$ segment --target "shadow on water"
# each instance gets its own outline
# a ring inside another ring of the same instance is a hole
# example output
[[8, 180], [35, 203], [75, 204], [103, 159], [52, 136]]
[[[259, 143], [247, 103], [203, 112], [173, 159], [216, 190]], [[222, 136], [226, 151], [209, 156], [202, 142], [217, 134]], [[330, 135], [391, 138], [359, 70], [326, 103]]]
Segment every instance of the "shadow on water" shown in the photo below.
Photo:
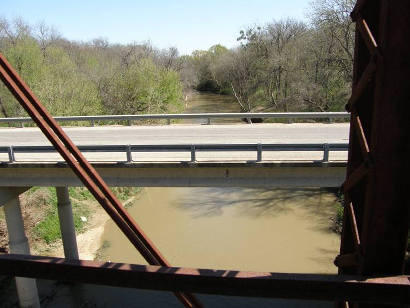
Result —
[[316, 247], [317, 252], [318, 250], [318, 255], [314, 257], [309, 257], [309, 260], [318, 264], [320, 264], [319, 265], [334, 259], [335, 257], [335, 251], [331, 249], [327, 249], [322, 247]]
[[279, 215], [294, 212], [299, 215], [303, 215], [304, 219], [312, 219], [316, 222], [314, 231], [329, 231], [329, 218], [333, 216], [335, 208], [332, 206], [336, 200], [326, 189], [311, 188], [295, 189], [280, 189], [234, 188], [217, 188], [195, 188], [190, 195], [185, 195], [172, 205], [184, 211], [189, 211], [193, 218], [212, 217], [223, 215], [224, 210], [228, 208], [235, 207], [235, 212], [237, 216], [244, 216], [256, 219], [260, 218], [275, 217]]
[[[174, 260], [172, 264], [200, 268], [234, 268], [247, 269], [246, 264], [250, 264], [250, 260], [257, 258], [260, 269], [248, 268], [254, 270], [285, 272], [310, 272], [325, 273], [334, 271], [331, 264], [338, 248], [328, 249], [333, 240], [333, 236], [329, 231], [329, 217], [332, 210], [332, 203], [336, 198], [325, 189], [262, 189], [209, 187], [211, 188], [157, 189], [149, 188], [139, 200], [138, 205], [132, 208], [133, 214], [145, 224], [145, 230], [159, 246], [166, 256]], [[92, 287], [89, 294], [99, 307], [142, 307], [180, 307], [180, 303], [168, 292], [119, 289], [104, 287]], [[332, 303], [298, 301], [275, 299], [245, 298], [235, 297], [198, 295], [206, 307], [331, 307]], [[123, 258], [134, 251], [133, 247], [125, 245], [115, 246], [121, 237], [115, 235], [113, 229], [106, 229], [105, 239], [113, 241], [111, 246], [107, 251], [107, 259], [124, 263]], [[110, 297], [103, 298], [98, 295], [111, 293]], [[263, 232], [269, 232], [269, 239], [262, 236]], [[292, 226], [293, 232], [285, 232], [288, 226]], [[131, 260], [126, 262], [141, 263]], [[267, 241], [273, 245], [265, 245]]]
[[[308, 188], [298, 189], [263, 189], [215, 187], [199, 188], [147, 189], [130, 212], [143, 223], [143, 227], [166, 255], [177, 263], [186, 264], [193, 264], [197, 267], [212, 264], [211, 268], [241, 268], [254, 258], [259, 258], [261, 267], [303, 272], [333, 272], [327, 266], [335, 256], [335, 249], [326, 249], [332, 243], [334, 235], [329, 233], [330, 218], [335, 210], [333, 205], [336, 199], [334, 194], [325, 189]], [[165, 292], [125, 289], [97, 286], [90, 286], [89, 294], [98, 307], [182, 307], [171, 293]], [[324, 302], [233, 297], [209, 295], [197, 295], [206, 307], [333, 307], [332, 303]], [[197, 93], [187, 103], [185, 113], [216, 112], [239, 112], [239, 108], [232, 97], [205, 93]], [[107, 258], [121, 262], [124, 257], [134, 251], [127, 241], [116, 246], [120, 239], [114, 225], [106, 228], [103, 239], [111, 240], [113, 244], [107, 251]], [[295, 224], [294, 232], [285, 232], [287, 236], [283, 236], [282, 230], [287, 228], [289, 224]], [[269, 239], [275, 246], [267, 245], [263, 237], [264, 232], [269, 232]], [[211, 120], [216, 123], [239, 122], [240, 118], [226, 121], [222, 120]], [[205, 123], [207, 119], [202, 119], [193, 123]], [[196, 120], [187, 120], [182, 123], [192, 123]], [[312, 251], [305, 246], [316, 246]], [[233, 258], [226, 256], [227, 252], [232, 253]], [[304, 254], [305, 261], [297, 257]], [[275, 264], [279, 262], [283, 262], [279, 267]], [[101, 294], [111, 294], [104, 298]]]

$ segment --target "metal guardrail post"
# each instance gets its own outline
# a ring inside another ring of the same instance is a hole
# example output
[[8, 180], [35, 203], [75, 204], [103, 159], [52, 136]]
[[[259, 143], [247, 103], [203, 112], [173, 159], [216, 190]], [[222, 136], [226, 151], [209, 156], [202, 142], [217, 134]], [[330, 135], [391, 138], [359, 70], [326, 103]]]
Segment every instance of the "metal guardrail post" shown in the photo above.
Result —
[[196, 162], [196, 150], [194, 145], [192, 145], [191, 148], [191, 161], [189, 161], [193, 163]]
[[126, 152], [127, 158], [127, 162], [130, 163], [132, 162], [132, 158], [131, 145], [127, 145]]
[[95, 121], [93, 120], [91, 120], [91, 126], [94, 127], [95, 125]]
[[324, 153], [323, 154], [323, 162], [328, 162], [329, 160], [329, 144], [325, 143], [324, 145], [323, 143], [323, 149]]
[[167, 120], [167, 125], [171, 125], [171, 119], [169, 117]]
[[207, 125], [210, 125], [211, 123], [211, 119], [209, 116], [207, 119]]
[[15, 162], [15, 157], [14, 153], [13, 146], [11, 146], [8, 148], [8, 152], [9, 162]]
[[132, 120], [127, 120], [127, 124], [128, 126], [132, 126]]
[[257, 145], [257, 160], [258, 162], [262, 161], [262, 145], [263, 144], [259, 143]]

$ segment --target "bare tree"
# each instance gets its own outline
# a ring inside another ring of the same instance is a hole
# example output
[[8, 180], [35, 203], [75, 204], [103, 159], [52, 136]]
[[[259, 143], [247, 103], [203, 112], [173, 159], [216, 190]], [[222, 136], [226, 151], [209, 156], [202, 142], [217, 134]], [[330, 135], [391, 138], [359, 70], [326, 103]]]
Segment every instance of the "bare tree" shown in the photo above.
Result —
[[4, 117], [8, 118], [9, 117], [4, 105], [1, 98], [0, 99], [0, 111], [3, 113]]
[[60, 35], [57, 31], [57, 30], [50, 26], [46, 25], [44, 21], [42, 21], [37, 25], [36, 29], [36, 33], [35, 37], [36, 37], [39, 43], [44, 59], [46, 56], [47, 48], [52, 44], [58, 40], [59, 40], [61, 36]]
[[336, 63], [346, 79], [351, 81], [352, 77], [353, 56], [354, 42], [354, 24], [350, 17], [350, 16], [355, 4], [355, 0], [315, 0], [311, 2], [310, 17], [313, 25], [322, 31], [326, 32], [328, 36], [335, 40], [336, 46], [332, 53], [333, 57], [332, 61]]
[[245, 48], [240, 48], [237, 50], [225, 55], [221, 62], [224, 62], [221, 66], [222, 74], [225, 74], [225, 77], [228, 82], [237, 101], [240, 106], [242, 112], [251, 112], [254, 106], [252, 103], [251, 97], [259, 86], [259, 80], [258, 71], [255, 66], [254, 57], [252, 50]]
[[254, 55], [255, 69], [259, 70], [259, 87], [264, 93], [264, 97], [259, 99], [263, 99], [268, 105], [277, 109], [289, 110], [289, 104], [294, 100], [295, 84], [298, 78], [299, 66], [298, 52], [299, 44], [306, 32], [306, 26], [304, 23], [290, 19], [271, 22], [263, 27], [257, 26], [241, 32], [240, 40], [242, 41], [242, 47], [251, 50]]

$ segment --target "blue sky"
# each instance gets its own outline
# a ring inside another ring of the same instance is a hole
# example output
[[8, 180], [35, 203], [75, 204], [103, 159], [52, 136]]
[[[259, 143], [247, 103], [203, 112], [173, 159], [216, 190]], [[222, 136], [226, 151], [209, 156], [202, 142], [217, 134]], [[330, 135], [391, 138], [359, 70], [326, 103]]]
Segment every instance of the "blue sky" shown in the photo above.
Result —
[[220, 43], [230, 48], [236, 45], [239, 31], [249, 25], [258, 24], [264, 24], [275, 19], [290, 17], [298, 19], [306, 19], [306, 10], [309, 6], [309, 0], [178, 0], [171, 1], [159, 0], [118, 0], [114, 1], [78, 0], [61, 1], [43, 0], [1, 0], [1, 7], [0, 16], [10, 19], [21, 17], [32, 25], [44, 20], [47, 25], [55, 27], [63, 36], [71, 40], [87, 41], [99, 37], [107, 39], [112, 43], [123, 43], [151, 41], [153, 45], [159, 48], [177, 47], [181, 54], [188, 54], [196, 49], [206, 49], [215, 44]]

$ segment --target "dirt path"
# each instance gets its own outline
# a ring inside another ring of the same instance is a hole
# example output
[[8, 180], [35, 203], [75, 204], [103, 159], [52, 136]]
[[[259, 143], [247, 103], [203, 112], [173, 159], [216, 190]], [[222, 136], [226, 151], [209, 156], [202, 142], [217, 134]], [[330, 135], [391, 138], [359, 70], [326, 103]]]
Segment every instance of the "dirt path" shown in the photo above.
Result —
[[[110, 218], [103, 208], [95, 201], [87, 203], [92, 214], [86, 224], [85, 230], [76, 236], [79, 255], [79, 259], [84, 260], [95, 260], [102, 245], [102, 235], [103, 235], [106, 223], [110, 220]], [[64, 252], [62, 242], [62, 240], [59, 240], [45, 248], [47, 250], [38, 251], [40, 255], [42, 252], [46, 252], [47, 255], [57, 257], [64, 257]], [[127, 207], [132, 205], [136, 197], [132, 197], [122, 203]]]
[[[83, 232], [77, 235], [77, 243], [79, 254], [79, 258], [82, 260], [94, 260], [96, 256], [97, 251], [101, 246], [101, 238], [104, 231], [105, 223], [110, 219], [106, 212], [99, 206], [93, 203], [92, 208], [93, 213], [87, 224], [86, 230]], [[51, 256], [60, 257], [64, 257], [64, 253], [61, 239], [60, 241], [59, 239], [51, 248], [47, 253]]]

